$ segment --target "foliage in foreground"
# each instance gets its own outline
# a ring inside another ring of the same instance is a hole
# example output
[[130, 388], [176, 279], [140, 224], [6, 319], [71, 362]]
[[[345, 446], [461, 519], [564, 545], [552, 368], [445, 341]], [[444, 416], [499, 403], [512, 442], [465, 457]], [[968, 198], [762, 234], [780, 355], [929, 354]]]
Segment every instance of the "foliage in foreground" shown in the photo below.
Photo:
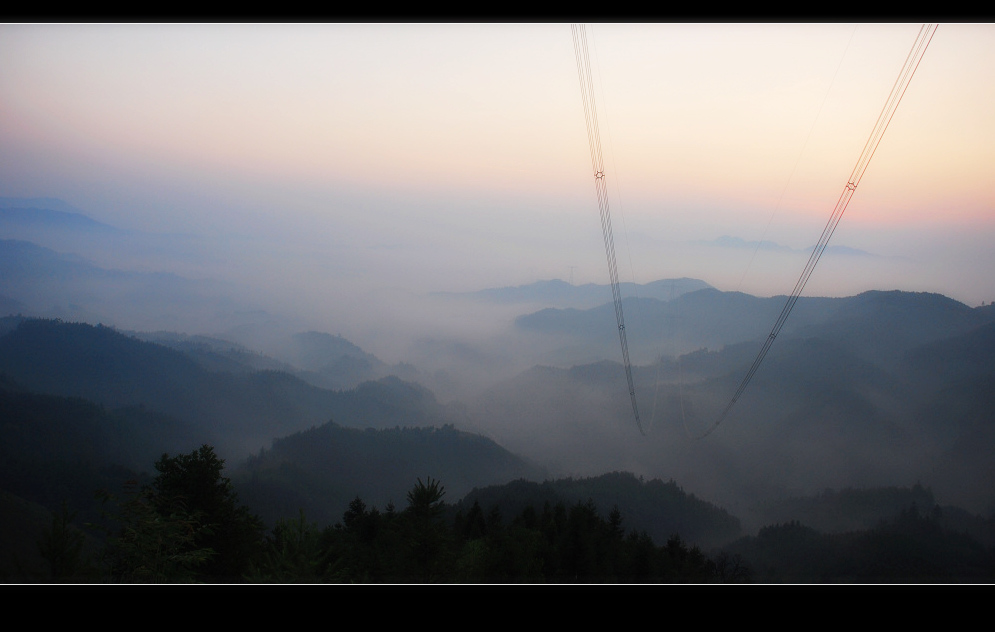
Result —
[[747, 568], [725, 556], [716, 563], [674, 535], [665, 546], [657, 547], [646, 533], [624, 533], [621, 514], [614, 509], [606, 520], [600, 517], [593, 503], [545, 505], [541, 511], [529, 506], [506, 524], [497, 506], [485, 515], [479, 504], [453, 515], [442, 501], [445, 490], [438, 482], [429, 478], [424, 484], [420, 479], [408, 495], [408, 508], [398, 512], [390, 503], [382, 512], [356, 497], [338, 525], [321, 530], [301, 518], [279, 523], [268, 542], [267, 555], [252, 577], [257, 581], [315, 581], [381, 583], [434, 582], [454, 583], [583, 582], [687, 582], [748, 581]]
[[356, 496], [338, 524], [322, 529], [307, 520], [302, 510], [298, 518], [281, 520], [267, 537], [258, 518], [240, 504], [229, 480], [222, 475], [224, 463], [207, 444], [191, 454], [160, 458], [155, 465], [158, 474], [148, 486], [129, 485], [122, 501], [104, 493], [104, 499], [114, 508], [107, 516], [105, 548], [97, 560], [84, 560], [79, 538], [69, 527], [73, 517], [65, 509], [39, 544], [56, 581], [86, 581], [164, 583], [203, 582], [343, 582], [347, 583], [480, 582], [688, 582], [749, 581], [747, 568], [725, 555], [715, 562], [674, 534], [665, 546], [656, 546], [647, 533], [625, 533], [617, 507], [603, 519], [592, 501], [572, 505], [546, 503], [540, 511], [530, 504], [507, 523], [496, 505], [486, 515], [477, 501], [465, 513], [444, 503], [445, 488], [435, 479], [418, 480], [407, 496], [407, 507], [399, 512], [390, 502], [381, 512]]
[[125, 582], [410, 583], [747, 582], [752, 580], [801, 582], [990, 581], [995, 575], [995, 553], [970, 537], [942, 528], [940, 508], [921, 514], [915, 505], [869, 530], [826, 535], [796, 522], [766, 527], [755, 537], [743, 538], [711, 558], [675, 534], [659, 547], [646, 532], [626, 532], [617, 506], [603, 518], [593, 502], [528, 504], [508, 521], [497, 504], [485, 511], [479, 501], [454, 507], [444, 503], [445, 489], [436, 479], [419, 480], [407, 495], [407, 508], [398, 511], [390, 502], [382, 511], [355, 497], [338, 524], [322, 529], [303, 515], [279, 521], [267, 536], [259, 519], [239, 502], [229, 480], [221, 475], [224, 462], [206, 445], [188, 455], [164, 456], [155, 463], [158, 474], [149, 486], [128, 488], [124, 501], [117, 503], [102, 555], [97, 561], [84, 559], [82, 535], [72, 527], [73, 514], [64, 506], [38, 544], [55, 581], [102, 581]]
[[[262, 522], [240, 503], [229, 479], [221, 475], [224, 463], [210, 446], [205, 445], [189, 454], [170, 457], [165, 453], [155, 464], [158, 474], [150, 485], [137, 489], [132, 486], [125, 490], [125, 499], [117, 504], [117, 511], [109, 515], [108, 538], [100, 563], [105, 581], [165, 583], [190, 582], [239, 582], [263, 550], [264, 529]], [[113, 503], [118, 500], [105, 493], [104, 500]]]

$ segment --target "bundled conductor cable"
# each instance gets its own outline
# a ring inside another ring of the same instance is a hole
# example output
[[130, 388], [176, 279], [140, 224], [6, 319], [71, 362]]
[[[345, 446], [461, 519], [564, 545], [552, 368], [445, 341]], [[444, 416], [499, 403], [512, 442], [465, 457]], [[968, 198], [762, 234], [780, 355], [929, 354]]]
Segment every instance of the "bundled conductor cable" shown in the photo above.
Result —
[[593, 80], [584, 25], [572, 25], [571, 27], [584, 110], [595, 184], [599, 208], [619, 335], [630, 398], [636, 423], [640, 433], [645, 435], [640, 419], [635, 395], [624, 322], [609, 203], [595, 99]]
[[809, 259], [784, 307], [760, 351], [732, 398], [715, 423], [698, 438], [706, 437], [721, 424], [753, 378], [787, 319], [825, 250], [840, 220], [883, 136], [935, 32], [938, 25], [928, 24], [922, 26], [870, 135], [857, 162]]

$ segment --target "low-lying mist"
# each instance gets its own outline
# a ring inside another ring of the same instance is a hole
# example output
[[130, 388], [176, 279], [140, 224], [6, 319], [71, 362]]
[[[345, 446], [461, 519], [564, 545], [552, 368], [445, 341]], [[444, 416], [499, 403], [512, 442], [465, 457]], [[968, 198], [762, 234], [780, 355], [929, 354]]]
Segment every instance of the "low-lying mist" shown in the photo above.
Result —
[[[519, 269], [539, 260], [520, 260], [518, 273], [478, 275], [467, 262], [492, 270], [502, 248], [453, 261], [454, 251], [428, 253], [410, 243], [350, 243], [343, 237], [323, 249], [321, 233], [293, 240], [288, 226], [268, 237], [246, 231], [225, 237], [147, 234], [99, 224], [69, 208], [34, 208], [3, 216], [1, 297], [11, 313], [107, 325], [182, 350], [213, 371], [283, 370], [319, 389], [344, 392], [392, 376], [422, 385], [445, 410], [445, 422], [485, 435], [557, 476], [597, 475], [614, 469], [680, 482], [688, 490], [743, 512], [760, 500], [815, 493], [827, 487], [935, 484], [937, 493], [980, 510], [995, 500], [983, 474], [992, 469], [990, 459], [971, 448], [991, 440], [984, 387], [992, 371], [982, 362], [966, 373], [936, 381], [929, 378], [930, 359], [962, 336], [978, 337], [966, 349], [987, 349], [988, 339], [980, 329], [994, 318], [991, 307], [972, 307], [938, 294], [875, 291], [836, 298], [802, 297], [761, 371], [723, 425], [705, 439], [697, 439], [718, 418], [784, 305], [784, 297], [763, 298], [710, 285], [709, 278], [687, 277], [623, 284], [624, 308], [638, 403], [647, 436], [638, 433], [628, 401], [609, 287], [590, 283], [584, 265], [566, 266], [560, 280], [524, 277]], [[755, 257], [749, 275], [763, 275], [768, 268], [788, 269], [808, 256], [805, 249], [726, 238], [680, 244], [675, 249], [719, 269], [727, 260]], [[905, 265], [902, 261], [841, 247], [825, 255], [823, 284], [872, 271], [849, 284], [863, 287]], [[266, 444], [239, 443], [249, 454]], [[590, 244], [592, 269], [601, 244]], [[266, 436], [261, 419], [255, 436]]]

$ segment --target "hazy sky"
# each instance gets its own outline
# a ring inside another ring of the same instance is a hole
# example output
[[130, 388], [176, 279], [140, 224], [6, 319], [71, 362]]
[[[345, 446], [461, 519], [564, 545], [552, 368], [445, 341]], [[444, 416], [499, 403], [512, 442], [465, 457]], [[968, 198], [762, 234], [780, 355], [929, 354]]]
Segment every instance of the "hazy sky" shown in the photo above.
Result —
[[[99, 220], [130, 229], [278, 238], [293, 253], [326, 257], [322, 267], [298, 261], [298, 274], [353, 275], [375, 289], [468, 290], [555, 278], [604, 283], [607, 278], [569, 24], [509, 25], [0, 25], [0, 196], [59, 197]], [[918, 32], [919, 25], [611, 25], [588, 25], [597, 76], [622, 278], [642, 282], [674, 276], [697, 276], [723, 289], [768, 294], [788, 293], [804, 262], [803, 255], [760, 254], [751, 264], [752, 251], [687, 245], [728, 235], [748, 240], [764, 238], [799, 250], [815, 244]], [[848, 294], [872, 288], [939, 291], [974, 305], [995, 296], [995, 26], [941, 24], [832, 242], [865, 250], [878, 257], [825, 258], [805, 294]]]

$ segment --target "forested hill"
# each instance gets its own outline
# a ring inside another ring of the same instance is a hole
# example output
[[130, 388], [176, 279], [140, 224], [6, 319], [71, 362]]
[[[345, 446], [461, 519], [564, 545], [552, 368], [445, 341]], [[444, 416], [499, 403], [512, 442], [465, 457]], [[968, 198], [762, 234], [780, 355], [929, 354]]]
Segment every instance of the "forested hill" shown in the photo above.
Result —
[[[647, 436], [618, 432], [634, 425], [622, 367], [605, 361], [566, 368], [536, 367], [482, 393], [471, 405], [480, 426], [503, 445], [531, 459], [543, 456], [566, 472], [589, 475], [620, 468], [665, 480], [672, 479], [743, 516], [755, 502], [816, 493], [827, 488], [909, 486], [918, 481], [933, 486], [940, 502], [961, 505], [980, 512], [992, 506], [995, 444], [995, 312], [989, 306], [973, 308], [938, 294], [874, 291], [843, 299], [802, 299], [791, 319], [799, 316], [797, 330], [784, 329], [736, 406], [707, 441], [691, 441], [715, 424], [758, 353], [773, 321], [756, 319], [772, 300], [706, 290], [686, 295], [659, 315], [658, 331], [675, 331], [673, 338], [693, 346], [695, 331], [704, 331], [723, 320], [763, 322], [762, 336], [746, 342], [722, 345], [632, 366], [635, 391]], [[605, 346], [615, 357], [619, 352], [613, 313], [605, 314]], [[584, 333], [552, 328], [563, 348], [581, 344]], [[715, 307], [700, 318], [691, 308], [698, 302]], [[561, 325], [569, 325], [569, 313], [548, 310], [547, 316], [564, 316]], [[630, 330], [626, 311], [629, 342], [640, 340], [635, 324]], [[575, 311], [572, 315], [588, 317], [593, 313]], [[736, 305], [756, 311], [735, 311]]]
[[196, 429], [189, 424], [141, 407], [124, 408], [112, 411], [86, 400], [27, 392], [0, 376], [0, 489], [56, 512], [64, 500], [73, 511], [81, 511], [81, 521], [95, 521], [100, 515], [94, 500], [94, 492], [100, 489], [119, 491], [124, 481], [137, 478], [141, 472], [149, 472], [153, 462], [164, 453], [186, 452], [213, 439], [210, 435]]
[[[781, 335], [826, 338], [861, 357], [890, 368], [901, 362], [903, 354], [918, 346], [966, 333], [995, 319], [995, 311], [985, 307], [972, 308], [951, 298], [934, 293], [891, 291], [868, 291], [855, 296], [838, 298], [800, 297]], [[629, 339], [668, 355], [700, 347], [716, 350], [732, 344], [764, 339], [785, 305], [785, 296], [762, 298], [738, 292], [724, 292], [714, 289], [703, 289], [682, 295], [668, 302], [653, 298], [626, 298], [623, 302]], [[611, 351], [617, 342], [614, 310], [610, 302], [591, 309], [546, 309], [519, 317], [515, 322], [516, 329], [558, 337], [563, 345], [577, 345]]]
[[6, 374], [26, 390], [53, 395], [85, 398], [109, 408], [139, 406], [192, 423], [217, 440], [219, 448], [231, 459], [254, 453], [271, 440], [333, 419], [346, 426], [377, 427], [441, 425], [452, 421], [449, 410], [437, 402], [431, 391], [392, 377], [361, 385], [355, 390], [338, 392], [317, 388], [288, 373], [273, 371], [243, 372], [239, 374], [208, 371], [194, 359], [174, 349], [128, 337], [109, 327], [31, 319], [22, 321], [15, 329], [0, 337], [0, 373]]
[[301, 509], [320, 524], [331, 524], [337, 521], [353, 499], [358, 496], [380, 507], [391, 501], [400, 507], [412, 480], [431, 478], [442, 481], [447, 491], [447, 500], [455, 500], [474, 487], [500, 483], [519, 478], [543, 478], [543, 471], [482, 436], [459, 431], [450, 426], [432, 428], [354, 429], [330, 423], [273, 441], [272, 447], [249, 459], [233, 476], [244, 500], [268, 521], [295, 515]]
[[606, 515], [616, 505], [624, 519], [623, 527], [627, 531], [644, 531], [658, 544], [662, 545], [676, 533], [685, 540], [707, 549], [727, 543], [741, 535], [740, 521], [723, 509], [687, 493], [673, 481], [666, 482], [656, 479], [647, 481], [627, 472], [614, 472], [595, 477], [548, 480], [542, 483], [520, 480], [503, 485], [492, 486], [473, 490], [457, 506], [467, 512], [474, 503], [478, 503], [486, 515], [496, 506], [504, 516], [517, 515], [530, 505], [539, 510], [547, 503], [554, 506], [558, 503], [569, 505], [591, 501]]

